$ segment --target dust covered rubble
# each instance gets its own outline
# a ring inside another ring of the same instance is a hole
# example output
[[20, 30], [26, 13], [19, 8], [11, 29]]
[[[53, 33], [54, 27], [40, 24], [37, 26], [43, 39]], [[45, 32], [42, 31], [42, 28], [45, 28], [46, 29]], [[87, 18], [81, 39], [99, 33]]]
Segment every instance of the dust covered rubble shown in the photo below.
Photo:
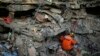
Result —
[[[66, 10], [63, 14], [62, 16], [61, 13], [62, 11], [59, 9], [51, 8], [51, 10], [40, 10], [38, 11], [40, 12], [36, 13], [36, 17], [35, 18], [33, 17], [28, 17], [24, 19], [26, 20], [18, 19], [14, 18], [12, 23], [8, 24], [4, 23], [5, 22], [0, 22], [0, 24], [5, 25], [5, 26], [10, 28], [14, 30], [15, 32], [20, 33], [22, 33], [16, 37], [18, 37], [16, 44], [21, 48], [23, 47], [23, 45], [22, 47], [23, 43], [22, 39], [26, 39], [28, 40], [27, 42], [32, 44], [33, 48], [31, 49], [34, 49], [34, 53], [38, 56], [55, 56], [58, 54], [54, 53], [56, 52], [56, 49], [57, 51], [59, 47], [59, 43], [57, 39], [56, 41], [54, 40], [47, 41], [45, 42], [46, 37], [47, 39], [51, 38], [51, 40], [54, 36], [54, 39], [56, 35], [66, 30], [70, 31], [69, 32], [71, 31], [73, 26], [70, 25], [74, 25], [76, 26], [74, 31], [75, 34], [76, 32], [76, 38], [79, 43], [80, 43], [82, 48], [85, 48], [89, 46], [86, 46], [90, 44], [86, 44], [84, 47], [83, 43], [84, 44], [90, 40], [87, 39], [91, 37], [89, 36], [93, 33], [95, 32], [93, 31], [99, 31], [100, 26], [99, 22], [100, 24], [100, 19], [98, 19], [94, 17], [90, 18], [92, 17], [89, 18], [89, 17], [90, 16], [84, 13], [82, 13], [84, 12], [82, 11], [86, 12], [84, 8], [83, 11], [80, 10]], [[13, 5], [9, 5], [8, 8], [13, 11], [20, 10], [22, 11], [24, 8], [24, 6], [20, 6], [20, 5], [17, 6]], [[76, 18], [77, 22], [77, 24], [75, 25], [76, 24], [72, 24], [72, 18]], [[33, 8], [32, 6], [26, 6], [27, 9], [25, 9], [25, 11], [26, 10]], [[78, 8], [79, 9], [79, 4], [78, 7], [77, 6], [75, 7], [72, 6], [72, 9], [74, 8], [76, 9]], [[94, 42], [98, 39], [93, 40], [93, 39], [92, 40], [92, 43], [94, 40]], [[10, 9], [12, 8], [16, 8], [14, 10]], [[92, 38], [93, 38], [96, 36], [94, 36], [92, 34]], [[64, 51], [63, 54], [66, 54]], [[30, 46], [29, 44], [26, 45]], [[89, 51], [91, 49], [90, 47]], [[51, 52], [50, 52], [48, 51], [53, 51]], [[89, 37], [86, 36], [88, 35]], [[94, 45], [93, 48], [95, 47]], [[76, 11], [76, 15], [75, 13]], [[87, 15], [88, 17], [86, 17]], [[52, 52], [53, 52], [54, 52], [53, 54]], [[21, 7], [18, 7], [19, 6]]]

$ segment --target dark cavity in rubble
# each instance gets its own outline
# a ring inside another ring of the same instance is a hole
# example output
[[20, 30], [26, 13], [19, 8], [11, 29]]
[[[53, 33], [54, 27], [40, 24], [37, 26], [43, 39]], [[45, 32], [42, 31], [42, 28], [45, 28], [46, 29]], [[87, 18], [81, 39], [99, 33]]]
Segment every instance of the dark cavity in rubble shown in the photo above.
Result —
[[86, 12], [89, 14], [96, 15], [100, 15], [99, 9], [100, 11], [100, 6], [96, 6], [98, 7], [90, 7], [86, 8]]
[[11, 32], [11, 29], [6, 27], [2, 25], [0, 25], [0, 33], [3, 34]]
[[20, 18], [22, 16], [28, 16], [28, 17], [30, 16], [34, 16], [35, 9], [28, 9], [30, 10], [22, 11], [15, 11], [14, 14], [15, 12], [14, 17], [16, 18]]
[[7, 17], [9, 14], [9, 10], [5, 8], [0, 8], [0, 17]]
[[8, 7], [7, 6], [11, 4], [9, 3], [1, 2], [0, 0], [0, 6]]

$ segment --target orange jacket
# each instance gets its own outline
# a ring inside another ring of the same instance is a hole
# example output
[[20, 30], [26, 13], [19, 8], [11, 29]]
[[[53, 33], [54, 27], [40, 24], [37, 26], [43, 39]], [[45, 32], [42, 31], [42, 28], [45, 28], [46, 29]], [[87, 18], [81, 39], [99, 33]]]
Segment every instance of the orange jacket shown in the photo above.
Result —
[[60, 39], [61, 40], [61, 44], [62, 48], [63, 49], [67, 51], [71, 51], [76, 43], [78, 43], [69, 35], [64, 37], [62, 35]]

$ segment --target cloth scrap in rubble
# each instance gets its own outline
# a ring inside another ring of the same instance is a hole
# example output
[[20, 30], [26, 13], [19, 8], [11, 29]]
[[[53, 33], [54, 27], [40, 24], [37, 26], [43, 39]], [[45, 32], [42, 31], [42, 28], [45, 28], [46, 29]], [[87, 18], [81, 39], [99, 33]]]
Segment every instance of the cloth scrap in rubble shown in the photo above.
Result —
[[13, 20], [9, 17], [5, 17], [4, 20], [5, 23], [10, 24], [12, 21]]

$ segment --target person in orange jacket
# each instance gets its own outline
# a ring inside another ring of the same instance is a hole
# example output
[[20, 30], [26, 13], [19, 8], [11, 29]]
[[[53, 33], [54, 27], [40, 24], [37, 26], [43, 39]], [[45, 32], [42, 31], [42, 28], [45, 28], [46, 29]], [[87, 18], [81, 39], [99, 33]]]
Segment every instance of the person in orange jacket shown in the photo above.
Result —
[[68, 35], [64, 34], [64, 35], [60, 37], [61, 45], [62, 49], [69, 53], [72, 51], [75, 51], [75, 48], [76, 50], [76, 56], [81, 56], [81, 51], [78, 47], [76, 48], [75, 47], [75, 45], [78, 46], [77, 44], [78, 44], [76, 40], [74, 38], [74, 33], [70, 33], [72, 34], [66, 34]]
[[77, 41], [73, 39], [74, 35], [73, 33], [63, 36], [62, 35], [60, 39], [61, 41], [61, 45], [62, 49], [66, 51], [70, 51], [73, 50], [74, 46], [77, 42]]

